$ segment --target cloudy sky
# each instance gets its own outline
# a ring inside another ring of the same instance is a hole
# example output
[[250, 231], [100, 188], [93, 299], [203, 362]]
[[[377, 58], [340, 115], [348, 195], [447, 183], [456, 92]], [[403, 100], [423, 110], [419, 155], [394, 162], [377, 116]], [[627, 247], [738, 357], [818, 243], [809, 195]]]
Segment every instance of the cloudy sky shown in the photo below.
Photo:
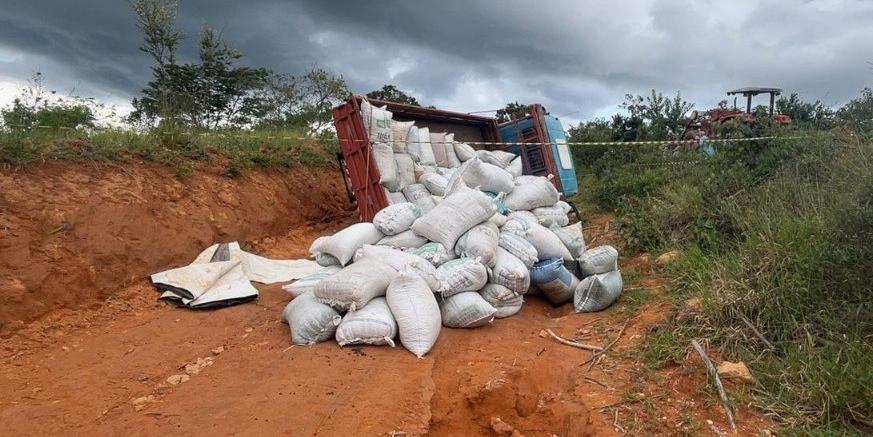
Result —
[[[178, 25], [188, 36], [180, 51], [180, 61], [194, 60], [196, 34], [204, 22], [223, 30], [226, 39], [246, 53], [245, 63], [296, 74], [317, 65], [343, 75], [355, 92], [364, 93], [389, 82], [417, 97], [423, 103], [465, 112], [498, 108], [508, 101], [541, 102], [553, 113], [570, 122], [612, 114], [626, 93], [644, 93], [654, 88], [671, 94], [677, 91], [702, 109], [716, 104], [728, 89], [744, 86], [774, 86], [834, 105], [843, 104], [873, 82], [873, 0], [841, 0], [703, 1], [699, 0], [525, 1], [386, 1], [180, 0]], [[118, 105], [122, 112], [150, 77], [150, 58], [137, 50], [140, 38], [127, 0], [3, 0], [0, 4], [0, 105], [9, 102], [18, 88], [34, 71], [42, 71], [49, 86], [61, 92], [90, 96]]]

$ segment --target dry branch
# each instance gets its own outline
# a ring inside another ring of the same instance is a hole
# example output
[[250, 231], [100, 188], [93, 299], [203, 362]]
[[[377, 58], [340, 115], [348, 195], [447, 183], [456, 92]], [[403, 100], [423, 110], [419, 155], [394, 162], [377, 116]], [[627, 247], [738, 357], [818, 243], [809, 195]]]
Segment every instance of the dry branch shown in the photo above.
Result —
[[597, 346], [580, 343], [565, 339], [557, 335], [550, 329], [544, 330], [554, 339], [559, 342], [563, 344], [587, 350], [598, 352], [604, 349], [598, 346]]
[[700, 344], [697, 340], [691, 340], [691, 344], [697, 352], [700, 355], [706, 366], [709, 376], [711, 376], [717, 389], [721, 403], [725, 411], [731, 429], [735, 434], [736, 430], [736, 425], [734, 420], [733, 413], [729, 405], [728, 399], [725, 391], [717, 372], [716, 368], [705, 352]]

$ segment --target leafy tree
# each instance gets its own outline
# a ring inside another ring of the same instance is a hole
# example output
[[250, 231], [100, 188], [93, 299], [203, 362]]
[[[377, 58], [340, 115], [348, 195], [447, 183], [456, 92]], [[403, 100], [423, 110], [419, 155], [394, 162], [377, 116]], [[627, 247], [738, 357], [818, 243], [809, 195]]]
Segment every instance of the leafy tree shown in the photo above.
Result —
[[202, 128], [216, 128], [226, 124], [243, 125], [250, 123], [258, 114], [256, 91], [262, 87], [269, 73], [266, 69], [236, 66], [236, 62], [244, 56], [241, 51], [230, 46], [219, 32], [208, 26], [203, 27], [198, 40], [199, 62], [195, 64], [177, 64], [175, 52], [184, 34], [174, 29], [177, 3], [160, 0], [139, 0], [132, 6], [138, 17], [138, 25], [144, 36], [144, 41], [140, 49], [151, 55], [154, 61], [153, 78], [143, 91], [143, 96], [133, 101], [134, 110], [130, 120], [151, 125], [158, 121], [174, 124], [183, 123]]
[[800, 124], [812, 124], [818, 127], [824, 127], [829, 126], [833, 118], [833, 111], [818, 100], [814, 102], [808, 102], [801, 100], [797, 93], [791, 93], [789, 97], [783, 96], [776, 100], [775, 105], [776, 112], [787, 115], [791, 118], [793, 122]]
[[292, 126], [313, 133], [319, 132], [332, 122], [332, 108], [347, 98], [350, 93], [343, 77], [315, 67], [300, 77], [284, 74], [272, 74], [267, 77], [262, 88], [257, 93], [257, 102], [254, 106], [259, 117], [258, 124], [262, 126]]
[[629, 135], [637, 139], [664, 140], [679, 137], [684, 127], [685, 114], [693, 108], [693, 104], [684, 101], [678, 91], [674, 98], [666, 97], [661, 93], [652, 90], [650, 95], [645, 97], [626, 94], [624, 102], [619, 106], [629, 112], [629, 117], [622, 117], [614, 122], [614, 126], [619, 128], [618, 137], [623, 140], [630, 133], [636, 131], [636, 135]]
[[313, 132], [319, 132], [327, 126], [332, 123], [332, 108], [347, 98], [350, 92], [344, 79], [341, 75], [336, 75], [323, 69], [316, 68], [311, 70], [298, 79], [301, 97], [297, 110], [290, 114], [289, 121], [294, 125], [301, 126]]
[[513, 116], [523, 117], [527, 114], [528, 105], [524, 105], [519, 103], [516, 101], [507, 104], [504, 108], [499, 109], [496, 113], [496, 117], [499, 122], [506, 122], [511, 120]]
[[181, 98], [170, 89], [170, 71], [176, 64], [176, 53], [179, 43], [184, 37], [183, 32], [174, 28], [178, 6], [177, 1], [167, 0], [136, 0], [131, 5], [137, 19], [137, 26], [143, 34], [143, 42], [139, 50], [151, 56], [154, 62], [152, 68], [153, 78], [142, 91], [143, 96], [132, 101], [133, 110], [128, 119], [133, 122], [151, 125], [159, 118], [169, 121], [177, 117]]
[[837, 111], [836, 115], [838, 119], [846, 123], [859, 133], [869, 135], [873, 134], [873, 91], [869, 88], [865, 88], [859, 97], [851, 101]]
[[403, 91], [399, 90], [395, 85], [386, 84], [379, 90], [372, 91], [366, 94], [367, 97], [382, 100], [418, 106], [421, 106], [416, 99]]

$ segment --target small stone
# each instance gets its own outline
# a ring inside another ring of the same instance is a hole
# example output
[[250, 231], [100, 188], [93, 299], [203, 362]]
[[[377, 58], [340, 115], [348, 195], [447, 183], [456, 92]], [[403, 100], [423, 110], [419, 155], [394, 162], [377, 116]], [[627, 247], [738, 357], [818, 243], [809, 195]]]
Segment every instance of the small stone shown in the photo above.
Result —
[[153, 395], [149, 395], [133, 399], [131, 402], [134, 405], [139, 405], [151, 402], [155, 399]]
[[728, 379], [737, 380], [744, 383], [753, 383], [754, 379], [746, 365], [742, 362], [735, 363], [727, 361], [723, 361], [718, 367], [717, 372], [720, 377]]
[[490, 422], [492, 430], [498, 435], [503, 436], [512, 435], [515, 430], [512, 426], [503, 421], [500, 417], [493, 416]]
[[65, 352], [67, 352], [71, 349], [68, 346], [64, 346], [61, 349]]
[[701, 303], [700, 299], [695, 297], [684, 301], [684, 306], [687, 311], [693, 313], [697, 313], [701, 311]]
[[214, 355], [218, 355], [224, 352], [225, 351], [225, 347], [223, 346], [218, 346], [220, 347], [213, 348], [210, 352]]
[[659, 267], [663, 267], [667, 265], [673, 261], [679, 256], [679, 252], [675, 250], [672, 250], [661, 255], [655, 260], [655, 264], [659, 266]]
[[165, 381], [171, 385], [177, 385], [181, 383], [188, 382], [186, 381], [190, 380], [190, 376], [186, 374], [176, 374], [178, 375], [173, 375], [167, 378]]
[[248, 328], [245, 328], [245, 332], [248, 333], [252, 332], [253, 330], [254, 329], [250, 327], [246, 327]]
[[549, 337], [548, 333], [545, 330], [541, 330], [538, 335], [543, 338], [545, 338]]

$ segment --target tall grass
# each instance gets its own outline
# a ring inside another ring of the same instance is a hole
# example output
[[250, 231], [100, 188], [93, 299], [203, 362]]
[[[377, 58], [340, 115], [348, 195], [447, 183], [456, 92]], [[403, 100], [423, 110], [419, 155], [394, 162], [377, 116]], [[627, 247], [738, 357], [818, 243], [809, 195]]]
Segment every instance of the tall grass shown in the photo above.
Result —
[[[758, 144], [720, 150], [715, 158], [683, 170], [660, 174], [652, 171], [624, 174], [624, 178], [595, 184], [595, 196], [606, 192], [623, 193], [601, 206], [613, 210], [629, 248], [656, 252], [678, 247], [683, 254], [668, 271], [678, 301], [697, 296], [703, 308], [694, 318], [680, 317], [650, 334], [644, 354], [655, 366], [681, 360], [691, 337], [706, 338], [728, 358], [747, 361], [757, 379], [758, 401], [763, 408], [802, 432], [851, 433], [871, 430], [873, 419], [873, 246], [873, 143], [849, 146], [825, 135], [814, 135], [808, 140], [797, 144], [780, 143]], [[770, 350], [744, 323], [748, 319], [778, 350]]]
[[232, 176], [252, 166], [277, 166], [321, 165], [330, 162], [338, 149], [336, 140], [328, 135], [315, 137], [290, 129], [240, 131], [232, 130], [193, 132], [179, 129], [167, 128], [140, 132], [127, 129], [76, 130], [66, 129], [0, 130], [0, 164], [17, 167], [53, 160], [81, 160], [114, 161], [137, 158], [153, 161], [172, 166], [181, 174], [199, 166], [214, 164], [222, 165], [224, 174]]

